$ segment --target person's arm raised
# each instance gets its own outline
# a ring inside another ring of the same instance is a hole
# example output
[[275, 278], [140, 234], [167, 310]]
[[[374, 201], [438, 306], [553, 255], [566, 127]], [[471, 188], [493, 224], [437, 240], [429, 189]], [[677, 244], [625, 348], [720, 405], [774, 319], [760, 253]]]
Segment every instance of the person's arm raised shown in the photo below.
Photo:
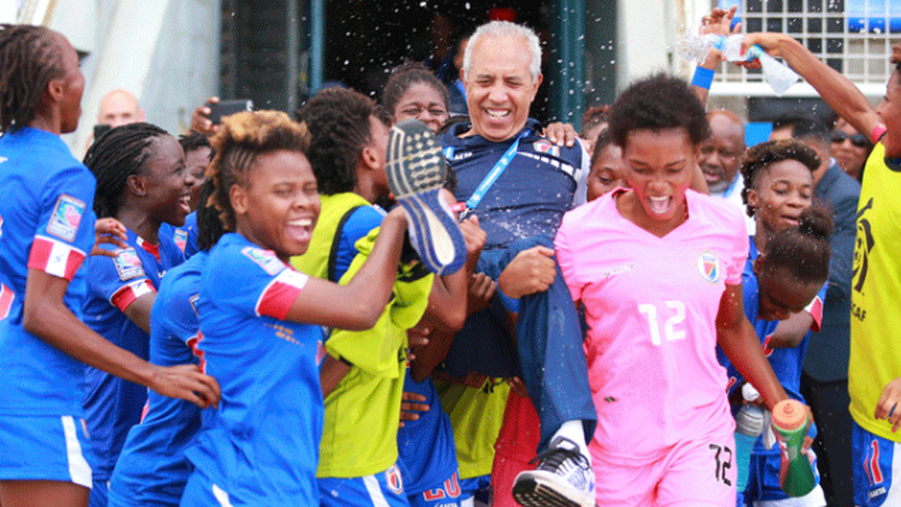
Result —
[[742, 51], [746, 51], [753, 45], [758, 45], [772, 56], [783, 58], [787, 64], [810, 84], [833, 110], [859, 131], [870, 137], [876, 128], [882, 125], [881, 119], [868, 100], [851, 81], [819, 59], [799, 42], [787, 34], [775, 33], [753, 33], [746, 35]]
[[314, 277], [309, 278], [293, 303], [286, 317], [288, 321], [308, 323], [356, 331], [369, 329], [374, 326], [391, 297], [406, 230], [406, 219], [402, 208], [398, 206], [387, 215], [383, 221], [372, 251], [361, 268], [345, 286]]

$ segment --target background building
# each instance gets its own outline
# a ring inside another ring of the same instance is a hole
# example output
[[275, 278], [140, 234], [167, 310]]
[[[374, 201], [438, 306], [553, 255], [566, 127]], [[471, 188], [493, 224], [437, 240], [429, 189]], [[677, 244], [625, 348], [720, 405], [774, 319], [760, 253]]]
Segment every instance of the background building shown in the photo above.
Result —
[[[789, 32], [850, 79], [875, 103], [882, 97], [890, 69], [887, 63], [892, 41], [901, 38], [901, 0], [539, 0], [534, 2], [483, 0], [0, 0], [0, 20], [45, 24], [67, 35], [81, 55], [87, 83], [81, 127], [68, 141], [79, 155], [95, 121], [100, 98], [111, 89], [123, 88], [136, 94], [150, 121], [178, 134], [187, 128], [192, 110], [214, 94], [226, 99], [251, 98], [257, 107], [291, 111], [325, 83], [339, 82], [374, 95], [387, 78], [389, 69], [406, 59], [442, 62], [457, 39], [490, 18], [512, 19], [534, 27], [543, 39], [545, 84], [534, 112], [541, 120], [558, 119], [577, 123], [585, 105], [612, 102], [616, 92], [634, 79], [660, 69], [689, 75], [692, 69], [673, 52], [674, 43], [687, 33], [696, 33], [698, 21], [715, 5], [737, 5], [745, 29]], [[799, 83], [777, 100], [759, 73], [723, 66], [711, 90], [711, 105], [743, 112], [751, 122], [768, 122], [787, 109], [799, 108], [827, 113], [808, 84]]]

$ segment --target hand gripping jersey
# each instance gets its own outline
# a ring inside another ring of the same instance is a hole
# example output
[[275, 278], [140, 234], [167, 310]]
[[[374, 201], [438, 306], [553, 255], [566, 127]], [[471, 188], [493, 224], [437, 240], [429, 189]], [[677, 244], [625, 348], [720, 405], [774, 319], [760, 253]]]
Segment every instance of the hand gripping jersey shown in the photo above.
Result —
[[[156, 291], [165, 272], [183, 262], [184, 258], [180, 249], [166, 236], [159, 236], [159, 245], [151, 245], [127, 229], [127, 248], [119, 250], [114, 245], [104, 244], [100, 248], [118, 251], [115, 258], [98, 255], [88, 257], [84, 267], [88, 276], [88, 296], [83, 306], [84, 321], [93, 330], [111, 342], [145, 360], [149, 358], [149, 336], [125, 315], [125, 311], [135, 300], [145, 294]], [[101, 481], [109, 480], [128, 432], [132, 426], [138, 423], [147, 397], [147, 389], [141, 385], [124, 380], [92, 367], [85, 367], [88, 390], [84, 401], [85, 417], [91, 439], [96, 444], [97, 466], [94, 480]]]
[[0, 137], [0, 415], [82, 415], [83, 381], [84, 365], [25, 330], [22, 325], [23, 309], [28, 269], [35, 269], [70, 281], [63, 302], [77, 316], [81, 316], [81, 307], [85, 294], [85, 271], [79, 269], [93, 243], [93, 226], [96, 219], [92, 209], [96, 180], [85, 166], [72, 157], [67, 146], [58, 136], [41, 130], [25, 127]]
[[885, 146], [880, 141], [870, 155], [865, 169], [857, 216], [857, 232], [851, 290], [851, 350], [849, 372], [850, 411], [853, 418], [863, 429], [888, 440], [901, 443], [901, 433], [892, 433], [890, 422], [874, 419], [875, 407], [884, 388], [890, 381], [901, 376], [901, 312], [898, 302], [901, 297], [901, 259], [898, 240], [901, 235], [901, 168], [897, 160], [885, 159]]
[[696, 441], [734, 428], [725, 393], [726, 375], [715, 356], [716, 338], [715, 320], [726, 285], [739, 285], [748, 250], [744, 219], [731, 203], [687, 190], [688, 219], [661, 239], [619, 215], [615, 200], [623, 191], [617, 190], [566, 214], [556, 239], [557, 258], [574, 300], [583, 302], [589, 327], [586, 345], [590, 384], [598, 415], [598, 427], [590, 446], [593, 455], [610, 462], [632, 463], [659, 459], [677, 444]]
[[[112, 476], [109, 491], [109, 507], [140, 505], [178, 505], [192, 468], [182, 453], [200, 429], [202, 414], [210, 415], [212, 411], [203, 411], [194, 404], [184, 400], [166, 397], [149, 390], [143, 420], [131, 428]], [[161, 284], [151, 313], [150, 362], [164, 366], [187, 364], [203, 364], [196, 347], [201, 338], [197, 310], [201, 273], [207, 258], [207, 252], [198, 252], [193, 258], [169, 271]]]
[[315, 477], [323, 415], [322, 395], [317, 366], [317, 355], [323, 332], [318, 326], [283, 320], [309, 277], [285, 265], [272, 251], [264, 250], [235, 232], [222, 236], [210, 253], [202, 274], [198, 310], [203, 339], [198, 346], [205, 362], [205, 371], [219, 382], [222, 392], [219, 408], [211, 414], [186, 454], [199, 473], [208, 478], [237, 505], [273, 506], [294, 505], [318, 505], [319, 500]]
[[458, 181], [456, 197], [460, 202], [469, 199], [492, 168], [518, 138], [518, 150], [503, 173], [489, 189], [475, 211], [488, 238], [484, 250], [505, 247], [517, 239], [539, 236], [552, 240], [564, 213], [572, 208], [578, 184], [583, 178], [583, 163], [587, 164], [587, 157], [580, 143], [571, 148], [554, 145], [538, 134], [542, 128], [539, 122], [530, 118], [525, 127], [528, 134], [521, 138], [517, 137], [498, 143], [486, 140], [480, 136], [457, 137], [469, 129], [469, 124], [457, 124], [442, 137], [446, 158], [456, 172]]

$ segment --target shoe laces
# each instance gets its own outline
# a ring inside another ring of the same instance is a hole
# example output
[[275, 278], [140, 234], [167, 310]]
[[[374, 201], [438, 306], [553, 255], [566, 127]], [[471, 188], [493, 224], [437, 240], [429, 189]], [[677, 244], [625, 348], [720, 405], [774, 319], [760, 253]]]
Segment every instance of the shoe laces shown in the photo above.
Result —
[[[537, 470], [557, 471], [567, 460], [570, 460], [581, 468], [587, 471], [592, 470], [588, 460], [578, 449], [578, 445], [571, 440], [564, 437], [557, 437], [546, 450], [540, 453], [530, 461], [530, 464], [538, 463]], [[567, 442], [572, 445], [572, 448], [564, 448], [559, 446], [562, 442]]]

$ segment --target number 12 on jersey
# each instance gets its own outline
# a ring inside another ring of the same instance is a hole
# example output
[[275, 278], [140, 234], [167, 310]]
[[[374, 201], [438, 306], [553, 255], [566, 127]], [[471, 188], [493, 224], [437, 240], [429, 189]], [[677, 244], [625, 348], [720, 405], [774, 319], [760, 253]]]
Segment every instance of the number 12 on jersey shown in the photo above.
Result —
[[667, 317], [661, 332], [658, 316], [658, 307], [653, 304], [642, 304], [638, 305], [639, 312], [647, 316], [650, 335], [653, 345], [660, 346], [662, 342], [661, 336], [665, 337], [666, 342], [675, 341], [684, 339], [686, 336], [686, 331], [679, 326], [685, 321], [685, 305], [682, 301], [676, 300], [669, 300], [664, 302], [665, 306], [662, 313]]

